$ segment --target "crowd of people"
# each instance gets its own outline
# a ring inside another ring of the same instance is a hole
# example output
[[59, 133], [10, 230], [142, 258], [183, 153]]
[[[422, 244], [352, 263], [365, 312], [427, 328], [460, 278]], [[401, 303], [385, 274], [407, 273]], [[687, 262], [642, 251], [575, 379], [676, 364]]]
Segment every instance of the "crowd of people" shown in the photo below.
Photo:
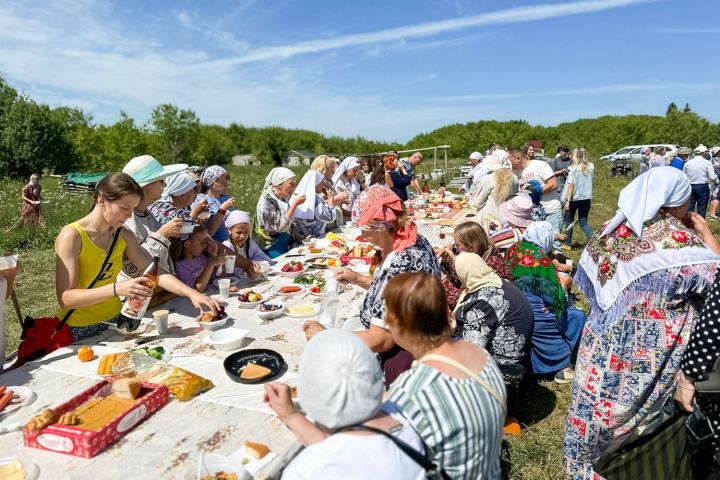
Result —
[[[277, 167], [268, 173], [254, 213], [238, 210], [229, 191], [229, 173], [222, 166], [209, 166], [198, 176], [182, 165], [162, 165], [149, 154], [131, 159], [121, 172], [110, 174], [97, 184], [92, 212], [63, 228], [56, 239], [58, 318], [68, 318], [70, 343], [100, 333], [119, 315], [122, 296], [151, 296], [155, 306], [177, 296], [187, 297], [198, 310], [216, 310], [218, 305], [203, 293], [228, 254], [235, 256], [235, 275], [255, 278], [262, 272], [259, 263], [282, 255], [308, 237], [318, 237], [347, 222], [357, 226], [379, 254], [380, 263], [370, 276], [343, 267], [334, 272], [338, 281], [365, 289], [357, 330], [328, 329], [316, 320], [302, 325], [308, 342], [299, 365], [298, 398], [302, 412], [293, 404], [288, 385], [266, 383], [266, 402], [306, 447], [286, 468], [284, 478], [335, 478], [356, 471], [383, 478], [500, 478], [500, 453], [503, 434], [516, 428], [518, 402], [533, 379], [545, 378], [573, 385], [564, 434], [564, 469], [569, 479], [602, 479], [595, 462], [643, 422], [659, 403], [674, 395], [682, 409], [704, 412], [713, 426], [720, 429], [718, 401], [695, 394], [694, 385], [710, 376], [720, 352], [717, 332], [720, 247], [704, 219], [711, 192], [710, 217], [717, 216], [717, 165], [703, 145], [693, 151], [682, 147], [669, 165], [651, 158], [646, 169], [620, 192], [617, 214], [594, 233], [589, 225], [595, 169], [584, 149], [561, 146], [552, 164], [535, 158], [532, 147], [473, 152], [468, 158], [471, 168], [463, 188], [468, 204], [477, 209], [477, 220], [456, 225], [451, 246], [434, 249], [407, 213], [404, 201], [424, 194], [415, 170], [423, 160], [421, 152], [402, 159], [394, 151], [377, 160], [318, 156], [301, 178], [289, 168]], [[562, 252], [574, 248], [572, 231], [576, 219], [588, 240], [577, 267]], [[141, 273], [154, 257], [159, 257], [158, 287], [153, 291]], [[589, 314], [575, 306], [572, 284], [589, 300]], [[720, 453], [720, 435], [712, 437], [714, 453]], [[15, 270], [5, 275], [10, 290]], [[181, 235], [182, 226], [191, 223], [192, 231]]]

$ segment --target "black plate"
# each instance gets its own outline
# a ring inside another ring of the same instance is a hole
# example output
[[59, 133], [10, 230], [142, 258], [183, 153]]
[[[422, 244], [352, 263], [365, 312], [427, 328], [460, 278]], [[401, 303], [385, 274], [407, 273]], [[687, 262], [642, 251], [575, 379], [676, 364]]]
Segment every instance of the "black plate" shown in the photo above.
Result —
[[[229, 355], [224, 361], [224, 368], [228, 376], [233, 380], [239, 383], [248, 384], [257, 384], [272, 381], [282, 376], [287, 370], [287, 365], [282, 356], [277, 352], [267, 349], [246, 349]], [[261, 379], [253, 380], [241, 379], [241, 368], [250, 362], [268, 368], [272, 373], [267, 377]]]

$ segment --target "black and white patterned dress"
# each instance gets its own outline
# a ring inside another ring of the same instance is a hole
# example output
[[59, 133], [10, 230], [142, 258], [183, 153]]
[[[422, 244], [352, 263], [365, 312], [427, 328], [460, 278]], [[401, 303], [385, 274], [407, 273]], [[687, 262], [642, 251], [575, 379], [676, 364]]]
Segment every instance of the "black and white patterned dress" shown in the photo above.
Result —
[[532, 307], [523, 293], [511, 282], [504, 280], [502, 287], [486, 286], [468, 294], [454, 315], [458, 326], [453, 337], [471, 342], [486, 349], [499, 366], [517, 364], [526, 365], [530, 347], [534, 317]]
[[[712, 288], [706, 299], [702, 310], [697, 321], [682, 359], [682, 369], [685, 375], [698, 381], [703, 381], [708, 379], [720, 354], [720, 271], [718, 271]], [[714, 431], [713, 444], [716, 454], [720, 453], [720, 405], [715, 399], [697, 395], [696, 400], [701, 410], [712, 423]]]
[[401, 252], [392, 252], [383, 265], [376, 271], [363, 302], [360, 318], [365, 327], [369, 328], [371, 324], [385, 328], [385, 312], [384, 289], [389, 279], [401, 273], [416, 272], [426, 272], [440, 278], [440, 266], [435, 254], [429, 242], [423, 236], [418, 235], [415, 245], [407, 248]]

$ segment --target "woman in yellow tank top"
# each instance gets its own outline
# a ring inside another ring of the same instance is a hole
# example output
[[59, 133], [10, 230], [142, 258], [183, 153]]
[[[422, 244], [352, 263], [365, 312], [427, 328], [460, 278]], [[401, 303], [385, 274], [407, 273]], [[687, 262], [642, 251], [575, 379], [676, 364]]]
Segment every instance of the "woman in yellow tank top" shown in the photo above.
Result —
[[[56, 258], [56, 292], [61, 309], [57, 318], [63, 318], [68, 309], [75, 309], [68, 321], [74, 341], [93, 335], [107, 328], [107, 323], [118, 315], [122, 306], [118, 297], [133, 294], [150, 297], [153, 290], [143, 285], [147, 278], [140, 277], [117, 282], [117, 276], [122, 268], [124, 255], [142, 270], [151, 260], [150, 255], [141, 247], [132, 233], [123, 226], [143, 196], [143, 190], [133, 178], [123, 173], [112, 173], [103, 178], [96, 187], [94, 208], [88, 215], [62, 229], [55, 242]], [[167, 290], [189, 298], [199, 311], [204, 305], [214, 310], [215, 304], [203, 295], [185, 285], [171, 274], [160, 274], [159, 285]], [[110, 258], [92, 289], [87, 288], [100, 271], [115, 234], [117, 228], [123, 228]]]

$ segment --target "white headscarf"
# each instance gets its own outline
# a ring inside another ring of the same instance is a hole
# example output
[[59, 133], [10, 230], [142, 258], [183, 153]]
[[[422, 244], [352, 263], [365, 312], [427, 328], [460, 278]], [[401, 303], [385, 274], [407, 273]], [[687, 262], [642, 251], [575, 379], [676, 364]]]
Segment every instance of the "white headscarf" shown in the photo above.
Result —
[[359, 166], [359, 162], [358, 158], [353, 156], [348, 156], [350, 157], [346, 157], [336, 170], [332, 178], [333, 184], [336, 184], [342, 175], [344, 175], [346, 171]]
[[685, 173], [676, 168], [667, 166], [653, 168], [637, 177], [624, 188], [620, 193], [618, 201], [618, 211], [602, 233], [601, 236], [607, 235], [624, 222], [638, 237], [642, 236], [644, 222], [653, 218], [662, 207], [676, 207], [683, 204], [690, 198], [691, 188], [689, 180]]
[[224, 223], [225, 226], [228, 230], [234, 226], [241, 223], [252, 224], [252, 220], [249, 213], [244, 211], [236, 210], [232, 210], [227, 216]]
[[292, 196], [291, 199], [302, 195], [306, 195], [306, 200], [296, 208], [294, 218], [309, 219], [313, 219], [315, 214], [316, 190], [317, 185], [321, 183], [324, 179], [324, 174], [316, 170], [308, 170], [301, 179]]
[[195, 188], [195, 182], [191, 176], [184, 172], [180, 172], [165, 179], [165, 186], [162, 193], [161, 201], [172, 203], [172, 196], [180, 196]]
[[554, 229], [551, 223], [544, 221], [537, 221], [530, 224], [525, 231], [522, 238], [540, 247], [545, 253], [549, 253], [551, 251], [554, 239]]
[[282, 184], [291, 179], [296, 177], [296, 174], [291, 170], [287, 168], [283, 167], [276, 167], [271, 170], [265, 180], [264, 187], [262, 188], [267, 189], [272, 186], [274, 187]]
[[360, 338], [349, 331], [340, 329], [328, 329], [320, 332], [313, 337], [306, 347], [300, 359], [298, 381], [298, 400], [309, 417], [318, 423], [328, 428], [333, 429], [366, 421], [379, 411], [384, 391], [383, 376], [378, 362], [374, 354]]
[[486, 169], [490, 172], [503, 168], [511, 168], [511, 164], [508, 158], [508, 155], [506, 151], [502, 149], [496, 149], [493, 153], [484, 158], [483, 163]]

